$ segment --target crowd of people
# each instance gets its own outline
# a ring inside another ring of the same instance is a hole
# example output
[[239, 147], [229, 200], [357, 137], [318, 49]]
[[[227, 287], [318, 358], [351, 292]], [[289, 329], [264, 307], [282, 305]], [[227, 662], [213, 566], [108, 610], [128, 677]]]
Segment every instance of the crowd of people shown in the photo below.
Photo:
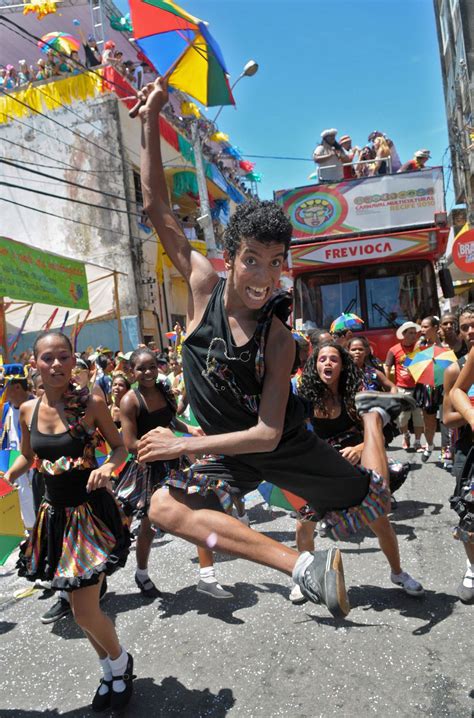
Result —
[[313, 158], [318, 167], [319, 182], [330, 182], [402, 172], [418, 171], [424, 168], [430, 157], [430, 151], [426, 149], [417, 150], [412, 159], [402, 164], [394, 142], [382, 132], [374, 131], [369, 134], [366, 145], [362, 147], [352, 145], [352, 138], [348, 135], [344, 135], [337, 139], [338, 129], [331, 128], [321, 131], [321, 141], [313, 151]]
[[[278, 286], [291, 239], [292, 225], [280, 206], [273, 202], [253, 200], [237, 207], [225, 233], [227, 279], [219, 278], [209, 261], [191, 247], [171, 209], [164, 179], [157, 118], [167, 99], [166, 83], [160, 79], [142, 92], [142, 173], [144, 204], [170, 258], [189, 286], [187, 334], [178, 354], [167, 358], [142, 345], [130, 355], [117, 355], [101, 350], [96, 357], [75, 356], [67, 336], [51, 329], [37, 335], [30, 364], [35, 370], [29, 387], [21, 367], [6, 368], [7, 440], [21, 452], [4, 477], [15, 483], [33, 469], [31, 480], [36, 518], [19, 552], [18, 571], [30, 581], [45, 581], [60, 594], [57, 618], [70, 610], [95, 651], [103, 674], [91, 704], [95, 710], [124, 708], [133, 693], [133, 658], [120, 641], [113, 625], [101, 609], [100, 599], [106, 589], [105, 578], [125, 564], [129, 550], [131, 518], [138, 519], [135, 581], [144, 598], [155, 599], [158, 589], [147, 572], [152, 532], [158, 529], [196, 544], [200, 566], [198, 589], [211, 598], [228, 598], [214, 575], [212, 550], [260, 563], [292, 577], [291, 600], [298, 603], [308, 600], [326, 607], [335, 620], [346, 617], [351, 609], [344, 579], [342, 553], [335, 543], [367, 526], [375, 534], [388, 565], [390, 581], [418, 600], [425, 594], [421, 583], [404, 570], [397, 537], [390, 521], [391, 493], [403, 481], [388, 460], [386, 448], [400, 422], [408, 451], [410, 419], [420, 401], [427, 415], [441, 399], [421, 393], [402, 376], [403, 353], [417, 341], [424, 346], [440, 341], [435, 317], [425, 318], [420, 325], [402, 325], [384, 366], [396, 368], [393, 382], [373, 355], [367, 339], [346, 329], [295, 337], [287, 325], [292, 298]], [[465, 545], [468, 565], [458, 594], [463, 602], [472, 603], [474, 595], [474, 534], [471, 480], [468, 468], [474, 413], [469, 397], [474, 381], [474, 353], [446, 370], [443, 421], [448, 430], [458, 428], [459, 434], [454, 443], [458, 479], [452, 504], [460, 518], [455, 535]], [[305, 503], [296, 511], [297, 550], [249, 527], [244, 498], [264, 480], [294, 494]], [[474, 346], [474, 306], [468, 305], [459, 314], [459, 326], [443, 317], [443, 340], [460, 355]], [[327, 549], [314, 550], [314, 530], [334, 540]], [[432, 424], [424, 420], [425, 451], [432, 451]], [[97, 442], [107, 443], [108, 460], [97, 466]]]
[[13, 90], [34, 82], [75, 75], [81, 73], [86, 69], [94, 68], [103, 65], [112, 65], [135, 89], [140, 89], [144, 83], [144, 74], [148, 72], [150, 68], [144, 57], [136, 62], [124, 59], [123, 52], [117, 49], [114, 41], [110, 40], [105, 41], [102, 53], [94, 36], [90, 35], [86, 38], [79, 28], [85, 59], [81, 59], [80, 52], [71, 49], [70, 53], [57, 52], [52, 46], [46, 50], [45, 55], [37, 60], [36, 65], [28, 65], [27, 61], [23, 59], [19, 61], [17, 67], [11, 63], [0, 67], [0, 87], [6, 90]]

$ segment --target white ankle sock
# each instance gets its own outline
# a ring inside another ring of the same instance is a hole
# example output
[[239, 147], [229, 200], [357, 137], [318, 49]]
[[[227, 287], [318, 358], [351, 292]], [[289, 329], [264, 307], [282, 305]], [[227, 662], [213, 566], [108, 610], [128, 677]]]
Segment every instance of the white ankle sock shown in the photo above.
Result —
[[474, 564], [469, 561], [469, 559], [466, 559], [467, 569], [463, 581], [463, 585], [468, 588], [474, 588]]
[[[108, 657], [103, 659], [99, 659], [99, 661], [103, 674], [105, 680], [109, 682], [112, 678], [112, 673]], [[99, 689], [99, 694], [104, 695], [109, 692], [109, 687], [103, 683], [102, 683]]]
[[215, 576], [215, 569], [213, 565], [208, 567], [202, 568], [199, 569], [200, 579], [202, 581], [205, 583], [217, 583], [217, 580]]
[[[113, 676], [119, 676], [124, 674], [127, 666], [128, 659], [128, 655], [126, 651], [122, 648], [120, 656], [116, 659], [112, 660], [109, 655], [108, 659], [112, 675]], [[126, 686], [123, 680], [115, 681], [114, 679], [113, 686], [113, 691], [118, 692], [122, 692], [125, 690]]]
[[137, 578], [143, 583], [144, 582], [149, 579], [148, 569], [141, 569], [137, 568], [135, 573]]
[[381, 416], [383, 425], [385, 427], [391, 420], [390, 416], [387, 412], [386, 410], [381, 407], [371, 407], [373, 408], [369, 409], [367, 413], [375, 412], [377, 413]]

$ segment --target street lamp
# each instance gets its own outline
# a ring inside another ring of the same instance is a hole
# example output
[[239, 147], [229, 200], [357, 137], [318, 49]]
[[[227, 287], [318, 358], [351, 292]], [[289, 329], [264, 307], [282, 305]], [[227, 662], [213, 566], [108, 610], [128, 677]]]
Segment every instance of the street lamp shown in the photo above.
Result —
[[[244, 77], [249, 77], [253, 76], [258, 72], [259, 66], [257, 62], [253, 60], [249, 60], [244, 67], [241, 73], [234, 82], [231, 87], [231, 92], [238, 82]], [[215, 123], [221, 112], [224, 106], [221, 106], [213, 120], [213, 123]]]
[[[196, 219], [203, 231], [208, 255], [211, 258], [217, 256], [217, 249], [211, 213], [202, 153], [202, 147], [201, 138], [199, 132], [199, 123], [196, 118], [191, 125], [191, 133], [195, 162], [201, 215]], [[231, 91], [243, 77], [251, 77], [257, 73], [259, 66], [257, 62], [253, 60], [249, 60], [244, 67], [241, 73], [234, 82], [231, 87]], [[215, 123], [224, 106], [221, 106], [212, 122]]]

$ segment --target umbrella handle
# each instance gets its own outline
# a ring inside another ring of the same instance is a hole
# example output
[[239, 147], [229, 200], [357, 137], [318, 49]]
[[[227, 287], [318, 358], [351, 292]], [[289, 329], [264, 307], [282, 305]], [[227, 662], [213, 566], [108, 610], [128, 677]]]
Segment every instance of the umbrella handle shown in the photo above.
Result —
[[129, 117], [133, 119], [137, 116], [140, 108], [145, 104], [144, 100], [140, 99], [135, 103], [135, 104], [129, 111]]

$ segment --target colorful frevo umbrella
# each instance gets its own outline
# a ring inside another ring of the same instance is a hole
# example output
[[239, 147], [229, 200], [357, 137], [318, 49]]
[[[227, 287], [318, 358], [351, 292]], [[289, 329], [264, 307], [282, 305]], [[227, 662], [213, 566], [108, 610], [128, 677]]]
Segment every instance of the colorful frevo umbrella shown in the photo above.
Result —
[[444, 371], [451, 364], [457, 361], [457, 357], [453, 351], [439, 346], [434, 345], [430, 347], [410, 354], [406, 358], [403, 363], [410, 373], [415, 382], [434, 387], [443, 385]]
[[[20, 512], [19, 497], [18, 491], [8, 482], [0, 476], [0, 565], [4, 564], [10, 555], [24, 538], [24, 527]], [[4, 473], [13, 463], [20, 453], [16, 451], [0, 450], [0, 474]]]
[[264, 500], [269, 506], [279, 507], [288, 511], [297, 511], [307, 503], [305, 500], [289, 491], [282, 489], [269, 482], [265, 481], [259, 484], [258, 489]]
[[76, 38], [69, 34], [62, 32], [50, 32], [41, 37], [41, 38], [38, 42], [38, 46], [44, 54], [49, 50], [52, 49], [64, 54], [71, 55], [72, 51], [79, 51], [80, 43]]
[[204, 23], [170, 0], [129, 0], [135, 43], [160, 74], [166, 76], [170, 85], [190, 95], [207, 107], [235, 104], [228, 79], [228, 74], [221, 50]]
[[360, 329], [364, 322], [362, 319], [355, 314], [351, 313], [343, 313], [335, 319], [332, 323], [330, 327], [330, 333], [352, 329]]

